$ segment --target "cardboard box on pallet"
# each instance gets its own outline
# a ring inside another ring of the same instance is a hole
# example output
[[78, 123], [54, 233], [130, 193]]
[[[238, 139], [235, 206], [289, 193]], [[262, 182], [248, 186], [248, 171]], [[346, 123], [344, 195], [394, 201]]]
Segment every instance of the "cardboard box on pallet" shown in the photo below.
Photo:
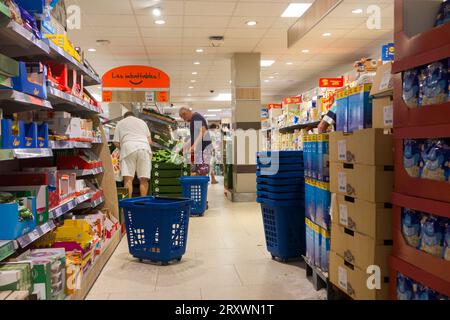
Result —
[[332, 196], [332, 201], [333, 223], [368, 236], [375, 239], [392, 239], [392, 205], [389, 203], [380, 203], [368, 202], [363, 200], [336, 194]]
[[393, 167], [389, 166], [376, 166], [340, 163], [332, 162], [330, 166], [330, 189], [332, 193], [340, 194], [346, 196], [350, 196], [359, 199], [371, 202], [390, 202], [391, 196], [393, 189], [393, 181], [394, 177], [393, 172]]
[[389, 134], [384, 134], [383, 129], [374, 129], [369, 129], [359, 130], [349, 134], [345, 134], [340, 131], [334, 132], [330, 134], [330, 146], [329, 144], [330, 161], [334, 162], [364, 164], [367, 165], [393, 165], [394, 161], [393, 154], [393, 136]]
[[392, 250], [392, 240], [378, 240], [343, 227], [337, 224], [332, 224], [331, 237], [331, 250], [349, 263], [364, 270], [373, 265], [380, 266], [382, 274], [389, 274], [388, 258]]
[[393, 128], [393, 96], [384, 96], [386, 97], [374, 98], [373, 101], [373, 111], [372, 109], [373, 114], [372, 127], [374, 128], [389, 129]]
[[[366, 271], [347, 263], [333, 251], [330, 251], [329, 255], [330, 263], [329, 278], [331, 283], [347, 294], [352, 298], [356, 300], [385, 300], [389, 299], [389, 277], [381, 276], [379, 280], [379, 289], [374, 286], [374, 282], [371, 277], [375, 276]], [[370, 284], [371, 288], [367, 285]]]

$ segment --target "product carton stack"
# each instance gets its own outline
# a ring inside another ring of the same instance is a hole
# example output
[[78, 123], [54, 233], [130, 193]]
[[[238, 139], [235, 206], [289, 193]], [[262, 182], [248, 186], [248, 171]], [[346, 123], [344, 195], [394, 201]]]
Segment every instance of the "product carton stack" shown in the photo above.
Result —
[[393, 81], [391, 71], [392, 73], [392, 63], [390, 62], [379, 67], [371, 90], [372, 99], [372, 128], [393, 129]]
[[330, 187], [332, 194], [332, 218], [330, 264], [330, 282], [354, 299], [375, 300], [389, 298], [389, 271], [388, 258], [392, 249], [392, 212], [391, 195], [393, 188], [394, 175], [393, 138], [391, 134], [386, 134], [382, 128], [369, 128], [360, 130], [356, 130], [349, 134], [339, 131], [330, 134]]

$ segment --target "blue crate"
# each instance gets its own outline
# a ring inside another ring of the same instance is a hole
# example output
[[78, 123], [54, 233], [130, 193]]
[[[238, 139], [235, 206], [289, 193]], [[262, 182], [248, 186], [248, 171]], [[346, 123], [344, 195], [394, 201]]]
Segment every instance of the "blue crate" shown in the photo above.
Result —
[[[295, 192], [273, 193], [275, 192], [262, 191], [258, 190], [257, 193], [257, 197], [261, 199], [282, 200], [293, 200], [304, 201], [304, 193], [303, 191]], [[304, 207], [304, 202], [303, 205]]]
[[269, 175], [260, 173], [262, 172], [257, 171], [256, 174], [257, 177], [263, 177], [275, 179], [280, 179], [278, 178], [285, 179], [292, 179], [304, 178], [304, 172], [302, 171], [282, 172], [280, 172]]
[[189, 220], [192, 200], [188, 199], [161, 198], [155, 197], [141, 197], [139, 198], [126, 199], [120, 201], [120, 207], [123, 208], [127, 235], [130, 254], [141, 260], [148, 260], [165, 264], [174, 260], [180, 260], [185, 252], [187, 240]]
[[36, 209], [36, 197], [26, 197], [20, 199], [19, 202], [21, 202], [24, 207], [26, 207], [32, 211], [34, 218], [30, 220], [23, 221], [19, 221], [19, 203], [17, 202], [2, 204], [0, 204], [0, 209], [2, 222], [0, 224], [0, 240], [15, 240], [20, 237], [34, 230], [36, 226], [36, 218], [37, 214]]
[[303, 177], [301, 178], [288, 178], [282, 179], [278, 178], [273, 178], [269, 176], [270, 177], [257, 177], [257, 180], [256, 180], [258, 184], [262, 184], [274, 186], [283, 186], [300, 185], [304, 185], [305, 181]]
[[305, 254], [306, 246], [304, 208], [301, 201], [275, 201], [262, 199], [261, 204], [267, 249], [271, 254], [273, 258], [279, 258], [285, 261], [289, 259], [300, 257]]
[[258, 184], [257, 186], [257, 190], [260, 191], [266, 191], [275, 193], [280, 192], [303, 192], [304, 190], [304, 185], [302, 184], [296, 184], [281, 186], [274, 186], [263, 184]]
[[203, 216], [203, 215], [207, 208], [207, 201], [208, 189], [209, 177], [205, 176], [194, 176], [190, 177], [181, 177], [180, 180], [182, 187], [183, 193], [183, 197], [187, 198], [192, 200], [192, 204], [191, 213], [192, 215]]
[[268, 151], [266, 152], [258, 152], [257, 154], [257, 158], [274, 158], [272, 157], [281, 158], [303, 158], [303, 151]]
[[258, 164], [257, 166], [257, 170], [260, 171], [264, 169], [270, 171], [275, 171], [277, 170], [282, 172], [289, 171], [304, 171], [304, 167], [303, 164], [278, 165], [273, 168], [272, 169], [271, 165]]

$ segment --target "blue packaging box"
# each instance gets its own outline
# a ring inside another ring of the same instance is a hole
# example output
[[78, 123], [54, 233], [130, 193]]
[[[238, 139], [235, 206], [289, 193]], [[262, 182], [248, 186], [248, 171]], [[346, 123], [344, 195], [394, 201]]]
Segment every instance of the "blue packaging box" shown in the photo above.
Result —
[[331, 194], [329, 190], [329, 183], [318, 181], [316, 183], [316, 200], [315, 198], [316, 203], [315, 206], [316, 210], [315, 219], [315, 223], [326, 230], [330, 230], [331, 220], [330, 212], [331, 198]]
[[336, 97], [336, 130], [339, 131], [348, 132], [348, 90], [349, 89], [345, 88], [338, 91], [337, 90]]
[[[0, 210], [2, 218], [2, 223], [0, 223], [0, 239], [5, 240], [15, 240], [20, 237], [34, 230], [36, 226], [36, 199], [33, 197], [28, 197], [26, 198], [19, 198], [17, 202], [5, 204], [0, 204]], [[33, 215], [33, 219], [20, 221], [19, 216], [19, 210], [22, 208], [27, 208], [32, 211]]]
[[321, 265], [321, 251], [322, 241], [322, 237], [319, 226], [315, 224], [313, 224], [314, 238], [314, 265], [318, 267], [322, 266]]
[[320, 252], [321, 250], [320, 257], [320, 267], [324, 272], [328, 272], [329, 270], [329, 254], [331, 242], [331, 236], [330, 232], [322, 228], [321, 227], [320, 233], [321, 231], [321, 243]]
[[318, 172], [317, 179], [321, 181], [328, 182], [329, 182], [329, 135], [327, 134], [319, 134], [318, 136], [317, 134], [318, 156]]
[[48, 125], [47, 123], [43, 123], [37, 126], [38, 137], [37, 138], [37, 147], [40, 148], [48, 148], [49, 146], [49, 136]]
[[348, 132], [352, 132], [354, 131], [372, 127], [372, 97], [369, 95], [373, 84], [365, 84], [350, 89], [348, 95]]
[[318, 175], [318, 148], [317, 135], [313, 134], [315, 135], [310, 135], [310, 140], [311, 168], [311, 178], [313, 179], [317, 179]]
[[42, 64], [38, 62], [36, 63], [31, 63], [19, 62], [19, 76], [12, 78], [13, 89], [24, 93], [38, 97], [45, 100], [47, 99], [47, 89], [46, 85], [47, 71], [46, 67]]
[[38, 130], [37, 123], [33, 122], [32, 123], [26, 124], [25, 125], [24, 149], [25, 148], [37, 148], [38, 146]]
[[1, 119], [1, 149], [12, 149], [23, 148], [25, 144], [25, 126], [23, 121], [17, 121], [15, 130], [13, 130], [13, 121], [10, 119]]

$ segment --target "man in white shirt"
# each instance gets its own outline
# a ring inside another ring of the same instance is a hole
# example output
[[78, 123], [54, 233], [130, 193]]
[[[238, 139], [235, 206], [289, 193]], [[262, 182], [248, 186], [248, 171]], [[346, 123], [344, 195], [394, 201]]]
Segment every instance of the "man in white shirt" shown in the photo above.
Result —
[[152, 153], [150, 145], [152, 142], [151, 135], [147, 124], [142, 120], [136, 117], [133, 112], [126, 112], [123, 120], [119, 121], [115, 129], [114, 137], [113, 141], [116, 147], [120, 149], [121, 171], [124, 181], [124, 186], [128, 189], [130, 198], [133, 193], [133, 180], [136, 173], [140, 181], [140, 195], [144, 196], [148, 195], [148, 191], [149, 185], [148, 181], [151, 175], [151, 157]]

